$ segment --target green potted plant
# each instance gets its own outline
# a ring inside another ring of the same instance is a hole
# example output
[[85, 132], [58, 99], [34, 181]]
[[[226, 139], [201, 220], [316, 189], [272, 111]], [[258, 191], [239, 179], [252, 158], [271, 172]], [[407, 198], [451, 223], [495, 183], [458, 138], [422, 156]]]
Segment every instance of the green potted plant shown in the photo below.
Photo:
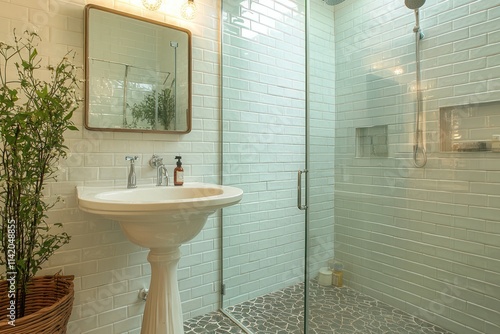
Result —
[[[59, 201], [46, 196], [45, 185], [56, 178], [58, 161], [67, 153], [63, 135], [66, 130], [77, 130], [71, 119], [73, 112], [78, 108], [76, 67], [66, 55], [56, 66], [43, 67], [36, 48], [40, 40], [38, 34], [25, 32], [22, 37], [17, 37], [14, 30], [14, 42], [10, 45], [0, 41], [0, 208], [1, 212], [0, 233], [0, 264], [5, 269], [0, 271], [2, 278], [0, 285], [0, 333], [64, 333], [71, 310], [73, 298], [73, 286], [72, 277], [58, 275], [41, 277], [35, 276], [43, 264], [56, 251], [70, 240], [70, 236], [60, 229], [60, 223], [48, 224], [46, 212]], [[35, 314], [46, 310], [53, 311], [55, 315], [47, 317], [49, 324], [43, 323]], [[58, 303], [68, 308], [69, 302], [69, 310], [51, 309]], [[59, 319], [58, 313], [67, 319]], [[63, 324], [55, 324], [59, 320]]]
[[153, 129], [169, 130], [170, 125], [175, 116], [175, 97], [173, 93], [173, 85], [175, 85], [175, 80], [173, 80], [169, 88], [164, 88], [158, 91], [154, 90], [144, 96], [143, 100], [139, 103], [134, 104], [132, 108], [133, 128], [136, 128], [140, 126], [139, 122], [145, 122]]

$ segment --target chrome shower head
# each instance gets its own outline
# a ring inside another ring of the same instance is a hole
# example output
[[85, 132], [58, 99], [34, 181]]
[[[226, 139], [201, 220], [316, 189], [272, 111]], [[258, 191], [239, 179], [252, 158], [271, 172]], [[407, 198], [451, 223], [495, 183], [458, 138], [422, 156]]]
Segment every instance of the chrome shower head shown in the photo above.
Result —
[[324, 0], [324, 1], [326, 4], [331, 6], [339, 4], [345, 1], [346, 0]]
[[410, 9], [415, 10], [419, 8], [424, 5], [425, 1], [426, 0], [405, 0], [405, 5]]
[[422, 39], [424, 36], [422, 32], [421, 33], [419, 18], [420, 14], [419, 13], [419, 8], [423, 6], [425, 4], [425, 0], [405, 0], [405, 4], [407, 8], [414, 10], [416, 22], [416, 24], [413, 30], [416, 33], [418, 33], [419, 39]]

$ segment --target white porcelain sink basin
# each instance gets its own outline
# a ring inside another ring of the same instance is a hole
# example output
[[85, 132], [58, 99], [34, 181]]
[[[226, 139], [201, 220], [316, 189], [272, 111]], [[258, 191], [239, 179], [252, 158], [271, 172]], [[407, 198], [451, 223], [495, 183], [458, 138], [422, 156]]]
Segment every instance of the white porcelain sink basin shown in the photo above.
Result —
[[78, 204], [81, 210], [101, 216], [119, 222], [124, 233], [131, 242], [150, 249], [148, 257], [152, 270], [150, 287], [145, 309], [141, 334], [183, 334], [183, 329], [181, 303], [177, 283], [177, 263], [180, 257], [179, 247], [184, 243], [192, 239], [200, 232], [207, 220], [208, 216], [220, 208], [236, 204], [242, 199], [243, 191], [239, 188], [200, 183], [186, 183], [182, 186], [142, 186], [132, 189], [121, 188], [77, 187]]
[[187, 201], [194, 199], [204, 198], [212, 196], [216, 196], [224, 194], [223, 188], [209, 185], [189, 184], [181, 187], [164, 187], [160, 186], [141, 188], [117, 190], [106, 192], [96, 194], [95, 198], [104, 201], [117, 201], [137, 204], [154, 203], [162, 203], [159, 205], [163, 205], [169, 200], [171, 203], [178, 202], [178, 200]]
[[132, 189], [118, 189], [94, 187], [77, 187], [78, 203], [81, 210], [99, 215], [119, 222], [123, 231], [131, 242], [147, 248], [175, 248], [195, 237], [203, 227], [208, 216], [220, 208], [238, 203], [241, 199], [243, 193], [241, 189], [233, 187], [199, 183], [187, 183], [182, 186], [145, 186]]
[[132, 189], [121, 188], [81, 187], [77, 187], [78, 199], [80, 208], [85, 211], [106, 216], [110, 218], [122, 218], [129, 215], [144, 215], [148, 216], [162, 213], [169, 214], [179, 211], [207, 210], [212, 212], [223, 207], [235, 204], [240, 201], [243, 193], [241, 189], [233, 187], [201, 183], [187, 183], [182, 186], [176, 187], [172, 186], [168, 187], [164, 186], [142, 186]]

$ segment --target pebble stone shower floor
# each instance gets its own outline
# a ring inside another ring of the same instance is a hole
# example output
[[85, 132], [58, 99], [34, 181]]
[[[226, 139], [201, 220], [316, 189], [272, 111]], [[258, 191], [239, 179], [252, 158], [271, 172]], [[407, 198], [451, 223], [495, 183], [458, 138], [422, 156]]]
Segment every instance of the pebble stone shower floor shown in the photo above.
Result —
[[[432, 324], [347, 287], [338, 288], [321, 286], [313, 280], [310, 284], [310, 301], [311, 317], [309, 332], [316, 334], [454, 334]], [[303, 304], [304, 284], [301, 283], [276, 292], [227, 308], [227, 311], [231, 314], [255, 334], [298, 334], [303, 333]], [[241, 334], [246, 333], [220, 312], [213, 312], [208, 314], [185, 321], [184, 326], [185, 334], [196, 334], [200, 333], [211, 334], [228, 333]]]

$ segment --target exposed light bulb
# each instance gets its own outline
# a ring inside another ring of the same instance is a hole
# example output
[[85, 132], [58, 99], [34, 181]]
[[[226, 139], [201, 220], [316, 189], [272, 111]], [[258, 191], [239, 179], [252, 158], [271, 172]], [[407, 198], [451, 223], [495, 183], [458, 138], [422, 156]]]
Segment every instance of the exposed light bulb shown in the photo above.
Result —
[[194, 19], [197, 10], [194, 0], [188, 0], [181, 8], [181, 15], [184, 19], [189, 20], [190, 20]]
[[143, 6], [147, 9], [153, 11], [155, 11], [159, 9], [162, 3], [162, 0], [142, 0]]

